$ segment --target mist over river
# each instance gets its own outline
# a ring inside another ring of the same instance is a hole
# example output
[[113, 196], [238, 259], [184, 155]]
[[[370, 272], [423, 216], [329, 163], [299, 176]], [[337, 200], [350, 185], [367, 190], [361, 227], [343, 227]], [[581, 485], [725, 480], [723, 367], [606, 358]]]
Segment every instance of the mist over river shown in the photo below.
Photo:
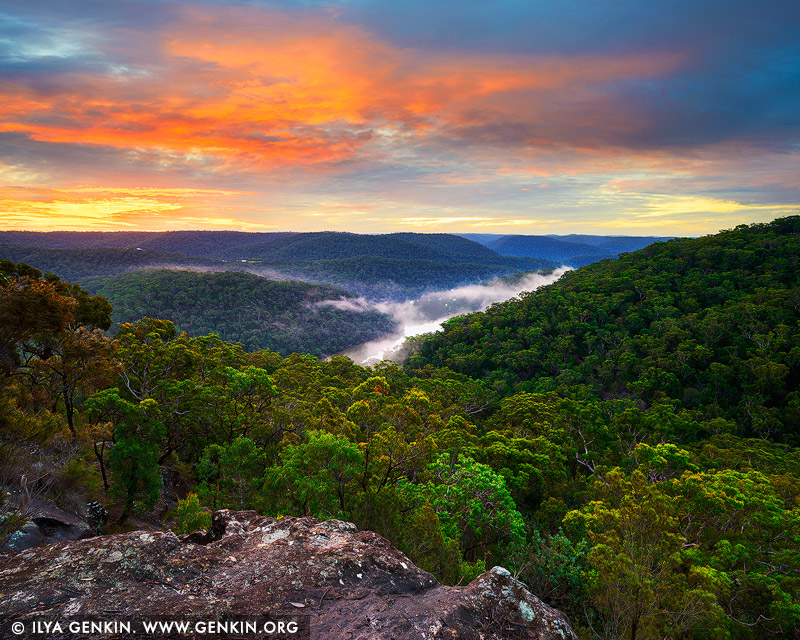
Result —
[[507, 300], [525, 291], [531, 291], [556, 281], [571, 268], [562, 267], [547, 275], [532, 273], [513, 283], [499, 280], [483, 285], [470, 285], [449, 290], [428, 293], [417, 299], [397, 302], [370, 303], [363, 299], [320, 302], [343, 309], [358, 310], [374, 309], [392, 316], [400, 326], [398, 331], [388, 336], [361, 344], [341, 352], [360, 364], [373, 364], [382, 360], [400, 358], [403, 354], [399, 348], [407, 338], [440, 330], [443, 322], [455, 316], [485, 309], [492, 304]]

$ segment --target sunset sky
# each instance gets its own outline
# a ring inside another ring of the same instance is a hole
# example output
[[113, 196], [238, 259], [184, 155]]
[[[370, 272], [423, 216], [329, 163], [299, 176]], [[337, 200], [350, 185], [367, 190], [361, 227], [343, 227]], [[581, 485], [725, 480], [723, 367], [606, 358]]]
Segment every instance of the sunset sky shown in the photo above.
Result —
[[800, 3], [796, 0], [539, 0], [206, 2], [5, 0], [0, 5], [0, 227], [4, 229], [166, 230], [177, 229], [400, 231], [540, 234], [697, 235], [800, 212]]

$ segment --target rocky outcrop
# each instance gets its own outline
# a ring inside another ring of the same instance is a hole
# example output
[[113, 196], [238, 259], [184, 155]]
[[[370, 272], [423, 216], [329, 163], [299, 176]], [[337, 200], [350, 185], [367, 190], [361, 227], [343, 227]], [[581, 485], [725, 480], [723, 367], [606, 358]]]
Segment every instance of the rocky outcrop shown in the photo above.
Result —
[[11, 535], [0, 548], [0, 552], [7, 551], [20, 551], [56, 542], [64, 542], [89, 537], [94, 534], [84, 518], [59, 508], [45, 501], [36, 499], [31, 501], [28, 506], [28, 522], [20, 529]]
[[440, 586], [432, 575], [417, 568], [384, 538], [345, 522], [297, 518], [272, 519], [249, 512], [218, 511], [208, 533], [177, 536], [168, 532], [135, 532], [50, 545], [40, 549], [0, 557], [0, 613], [30, 619], [46, 612], [51, 618], [85, 616], [123, 617], [164, 616], [195, 618], [265, 614], [306, 616], [313, 640], [360, 639], [473, 639], [530, 638], [568, 640], [575, 637], [565, 617], [533, 596], [503, 568], [495, 567], [464, 587]]

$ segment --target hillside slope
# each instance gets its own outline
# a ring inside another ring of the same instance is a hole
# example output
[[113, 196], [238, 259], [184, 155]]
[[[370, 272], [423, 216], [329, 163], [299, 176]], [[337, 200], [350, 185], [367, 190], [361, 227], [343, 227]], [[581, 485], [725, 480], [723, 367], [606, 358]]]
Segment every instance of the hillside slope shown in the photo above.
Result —
[[394, 323], [388, 316], [375, 312], [357, 312], [319, 304], [323, 301], [354, 297], [350, 293], [334, 286], [269, 280], [252, 274], [237, 272], [203, 273], [168, 270], [154, 270], [124, 274], [105, 279], [91, 280], [87, 286], [91, 292], [102, 296], [112, 303], [114, 324], [135, 321], [143, 317], [155, 317], [172, 321], [178, 329], [195, 336], [215, 333], [225, 340], [241, 343], [248, 350], [267, 348], [285, 355], [292, 352], [324, 356], [378, 337], [394, 329]]
[[82, 283], [92, 276], [104, 276], [156, 266], [210, 266], [218, 269], [255, 271], [268, 276], [280, 275], [313, 282], [331, 283], [374, 299], [408, 299], [426, 292], [481, 282], [522, 271], [553, 268], [556, 264], [540, 258], [502, 256], [480, 244], [454, 235], [406, 233], [379, 235], [326, 232], [304, 233], [260, 233], [200, 231], [150, 232], [15, 232], [0, 232], [0, 257], [28, 263], [42, 270], [57, 273], [66, 279]]
[[666, 398], [680, 407], [695, 410], [706, 419], [721, 418], [730, 421], [737, 432], [747, 435], [769, 435], [797, 442], [800, 405], [800, 217], [791, 217], [700, 238], [657, 243], [614, 261], [599, 262], [566, 274], [560, 281], [517, 300], [495, 305], [486, 312], [458, 317], [446, 323], [444, 332], [429, 336], [411, 362], [412, 366], [431, 364], [487, 380], [506, 390], [545, 391], [585, 386], [595, 397], [634, 397], [646, 404]]
[[181, 267], [224, 268], [225, 264], [218, 260], [200, 257], [193, 257], [177, 253], [170, 253], [148, 249], [126, 248], [51, 248], [28, 245], [0, 244], [0, 259], [9, 259], [15, 262], [24, 262], [42, 271], [57, 274], [66, 281], [82, 283], [93, 277], [115, 275], [123, 272], [155, 268]]

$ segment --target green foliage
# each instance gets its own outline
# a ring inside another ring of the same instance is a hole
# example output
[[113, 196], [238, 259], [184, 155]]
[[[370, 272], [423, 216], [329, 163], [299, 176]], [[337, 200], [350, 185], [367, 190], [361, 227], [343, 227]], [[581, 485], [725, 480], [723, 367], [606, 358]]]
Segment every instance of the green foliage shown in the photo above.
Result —
[[70, 284], [23, 263], [0, 260], [0, 494], [5, 499], [7, 490], [15, 495], [0, 511], [3, 523], [0, 529], [16, 527], [30, 514], [29, 510], [36, 501], [48, 501], [66, 509], [76, 509], [99, 490], [97, 473], [86, 465], [79, 439], [77, 416], [87, 395], [111, 383], [117, 372], [112, 343], [101, 331], [110, 327], [111, 307], [105, 299], [91, 296], [77, 285]]
[[542, 536], [538, 531], [534, 530], [529, 538], [528, 545], [522, 553], [513, 559], [518, 566], [519, 578], [539, 597], [557, 606], [578, 620], [584, 612], [587, 601], [587, 587], [597, 579], [588, 563], [587, 554], [589, 549], [588, 540], [582, 539], [575, 544], [560, 529], [556, 534]]
[[203, 483], [202, 488], [204, 495], [210, 496], [211, 508], [251, 509], [256, 506], [256, 493], [260, 487], [265, 465], [264, 451], [250, 439], [239, 436], [232, 442], [221, 445], [214, 444], [207, 446], [197, 465], [198, 478]]
[[52, 475], [52, 483], [49, 489], [50, 498], [58, 506], [67, 510], [78, 508], [80, 510], [86, 503], [103, 495], [103, 490], [100, 475], [95, 467], [89, 462], [85, 456], [77, 456], [70, 459]]
[[363, 463], [364, 457], [357, 445], [340, 436], [320, 431], [311, 431], [303, 443], [288, 446], [280, 455], [280, 463], [267, 471], [266, 482], [271, 490], [273, 508], [280, 512], [291, 512], [325, 518], [343, 518], [348, 511], [358, 475]]
[[446, 537], [438, 514], [428, 500], [423, 505], [412, 511], [400, 529], [396, 538], [398, 547], [405, 551], [417, 566], [436, 575], [444, 584], [455, 584], [465, 579], [464, 563], [457, 539]]
[[211, 513], [201, 508], [199, 502], [197, 494], [193, 493], [189, 493], [185, 499], [178, 501], [175, 517], [176, 521], [173, 531], [178, 535], [191, 533], [196, 531], [207, 530], [211, 525]]
[[160, 469], [157, 464], [157, 451], [153, 445], [131, 437], [122, 439], [115, 443], [109, 454], [109, 462], [113, 479], [110, 491], [110, 496], [123, 501], [123, 515], [121, 519], [123, 522], [131, 512], [142, 512], [151, 509], [156, 503], [160, 495], [161, 479]]
[[130, 323], [147, 316], [169, 319], [177, 328], [195, 336], [215, 333], [225, 340], [242, 344], [249, 351], [267, 348], [286, 355], [292, 352], [309, 353], [319, 356], [328, 355], [381, 336], [394, 329], [394, 323], [389, 316], [374, 311], [342, 309], [322, 302], [345, 300], [354, 297], [349, 292], [334, 286], [291, 281], [277, 281], [251, 274], [238, 272], [204, 273], [161, 269], [128, 273], [90, 283], [93, 290], [108, 298], [114, 306], [114, 320], [118, 323]]
[[119, 390], [111, 388], [95, 394], [87, 402], [87, 411], [100, 419], [111, 418], [115, 422], [114, 442], [108, 457], [112, 477], [110, 495], [123, 501], [122, 522], [133, 512], [142, 512], [152, 508], [160, 497], [161, 475], [159, 466], [158, 445], [163, 437], [164, 430], [159, 418], [159, 405], [153, 398], [146, 398], [138, 402], [121, 397]]
[[684, 239], [654, 244], [614, 261], [603, 261], [566, 274], [558, 283], [479, 313], [458, 317], [446, 322], [444, 331], [430, 337], [411, 360], [411, 366], [441, 365], [480, 379], [506, 391], [558, 391], [560, 395], [576, 393], [580, 385], [597, 398], [633, 398], [647, 406], [666, 399], [676, 409], [694, 411], [700, 432], [733, 427], [738, 435], [755, 435], [795, 442], [800, 416], [796, 387], [800, 374], [800, 311], [798, 287], [800, 268], [800, 237], [795, 230], [798, 218], [787, 218], [768, 224], [753, 225], [698, 239]]
[[177, 454], [196, 460], [209, 444], [228, 443], [262, 425], [276, 388], [265, 369], [246, 364], [246, 353], [239, 346], [224, 342], [215, 336], [193, 338], [177, 333], [173, 323], [162, 320], [144, 319], [136, 323], [122, 325], [117, 335], [118, 354], [125, 365], [114, 397], [108, 389], [91, 404], [95, 421], [117, 419], [117, 429], [127, 423], [118, 421], [129, 414], [134, 404], [147, 402], [148, 420], [158, 426], [148, 435], [158, 450], [160, 464], [170, 456]]
[[576, 540], [587, 540], [592, 544], [587, 559], [591, 570], [585, 573], [590, 598], [596, 613], [595, 628], [602, 628], [604, 637], [686, 637], [762, 637], [768, 635], [787, 637], [797, 628], [798, 568], [800, 564], [800, 513], [797, 509], [798, 483], [780, 475], [769, 477], [757, 471], [709, 470], [688, 470], [676, 477], [649, 482], [640, 469], [629, 475], [616, 468], [594, 483], [594, 500], [582, 508], [568, 513], [564, 521]]
[[672, 637], [722, 628], [724, 613], [717, 601], [717, 593], [727, 591], [729, 582], [725, 575], [707, 565], [686, 562], [679, 520], [669, 497], [656, 486], [648, 484], [643, 474], [637, 471], [629, 478], [616, 468], [606, 475], [603, 486], [598, 488], [598, 498], [582, 509], [568, 514], [565, 520], [567, 526], [585, 533], [592, 545], [587, 559], [593, 570], [589, 587], [590, 596], [599, 614], [604, 637]]
[[429, 504], [439, 517], [442, 527], [442, 532], [446, 539], [458, 540], [463, 559], [473, 562], [477, 560], [498, 559], [510, 550], [514, 550], [523, 544], [525, 536], [524, 524], [503, 478], [487, 466], [462, 455], [453, 463], [448, 455], [443, 455], [425, 469], [429, 480], [425, 483], [404, 485], [404, 489], [411, 499], [423, 505]]
[[7, 374], [21, 364], [25, 364], [33, 358], [44, 361], [50, 357], [60, 341], [79, 328], [90, 332], [95, 329], [107, 329], [110, 325], [111, 307], [105, 299], [91, 296], [77, 285], [68, 284], [49, 274], [43, 278], [41, 272], [23, 263], [16, 264], [7, 260], [0, 260], [0, 355], [0, 373]]

